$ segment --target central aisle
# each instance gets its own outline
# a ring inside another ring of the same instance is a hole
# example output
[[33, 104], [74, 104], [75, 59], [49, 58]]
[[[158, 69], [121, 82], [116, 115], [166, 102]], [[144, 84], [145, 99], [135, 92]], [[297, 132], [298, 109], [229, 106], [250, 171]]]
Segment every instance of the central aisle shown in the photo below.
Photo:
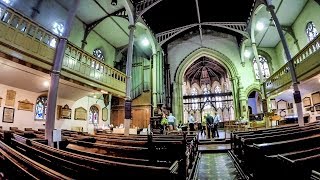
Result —
[[238, 177], [238, 172], [234, 166], [234, 165], [231, 158], [229, 157], [227, 153], [214, 153], [206, 154], [206, 153], [201, 155], [200, 163], [198, 167], [198, 175], [197, 173], [198, 180], [237, 180], [239, 176]]

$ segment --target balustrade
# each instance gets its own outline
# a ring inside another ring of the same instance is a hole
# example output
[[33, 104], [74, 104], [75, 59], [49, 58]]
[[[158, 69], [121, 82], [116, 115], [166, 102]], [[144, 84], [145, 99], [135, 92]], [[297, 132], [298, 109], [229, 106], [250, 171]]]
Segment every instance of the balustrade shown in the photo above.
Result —
[[[297, 77], [300, 81], [304, 79], [302, 78], [305, 74], [309, 75], [305, 77], [309, 77], [313, 74], [307, 74], [310, 73], [320, 73], [318, 72], [312, 72], [314, 69], [320, 66], [320, 62], [318, 58], [313, 58], [312, 59], [313, 55], [320, 53], [320, 35], [317, 36], [317, 37], [306, 46], [296, 55], [292, 58], [296, 72]], [[276, 90], [280, 89], [279, 88], [283, 87], [289, 83], [292, 82], [291, 76], [289, 70], [289, 66], [288, 62], [282, 67], [266, 80], [264, 84], [266, 89], [266, 92], [269, 94]]]
[[[1, 51], [48, 70], [51, 70], [53, 63], [56, 47], [59, 37], [39, 25], [11, 8], [0, 5], [0, 41]], [[68, 43], [65, 51], [65, 55], [63, 61], [62, 71], [70, 73], [70, 72], [79, 77], [86, 79], [85, 84], [90, 80], [89, 84], [92, 85], [94, 81], [104, 87], [109, 87], [119, 92], [123, 95], [125, 93], [126, 79], [126, 75], [120, 71], [106, 64], [95, 57], [69, 42]]]

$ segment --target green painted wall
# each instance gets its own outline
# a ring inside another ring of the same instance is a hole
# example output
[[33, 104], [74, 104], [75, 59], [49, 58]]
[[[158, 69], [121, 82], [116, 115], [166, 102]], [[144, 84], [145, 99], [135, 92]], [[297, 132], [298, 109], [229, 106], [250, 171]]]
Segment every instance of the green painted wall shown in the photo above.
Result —
[[[102, 50], [104, 54], [105, 55], [106, 63], [112, 66], [113, 68], [114, 64], [114, 61], [116, 56], [116, 52], [115, 48], [98, 35], [95, 31], [91, 31], [87, 38], [87, 45], [86, 45], [84, 50], [92, 54], [94, 49], [98, 48], [102, 49]], [[74, 24], [73, 26], [69, 37], [68, 40], [79, 47], [81, 47], [84, 31], [84, 25], [79, 19], [75, 19]]]
[[[292, 26], [293, 31], [298, 41], [298, 46], [299, 44], [301, 50], [302, 49], [308, 44], [308, 39], [305, 30], [307, 23], [311, 21], [314, 23], [319, 33], [320, 31], [320, 6], [313, 0], [309, 0], [300, 14], [296, 19]], [[277, 61], [281, 67], [282, 66], [286, 63], [286, 60], [282, 44], [280, 41], [275, 48], [277, 58], [276, 62]], [[285, 35], [289, 48], [292, 57], [294, 57], [299, 51], [296, 44], [294, 42], [294, 38], [293, 40], [292, 36], [287, 33]]]

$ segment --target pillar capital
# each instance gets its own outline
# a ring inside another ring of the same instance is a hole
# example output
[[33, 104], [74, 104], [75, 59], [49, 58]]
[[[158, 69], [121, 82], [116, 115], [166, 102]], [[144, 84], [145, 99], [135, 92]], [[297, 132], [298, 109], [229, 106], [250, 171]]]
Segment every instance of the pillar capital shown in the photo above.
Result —
[[133, 24], [132, 26], [132, 24], [128, 26], [128, 29], [132, 30], [131, 29], [135, 30], [136, 29], [136, 25]]

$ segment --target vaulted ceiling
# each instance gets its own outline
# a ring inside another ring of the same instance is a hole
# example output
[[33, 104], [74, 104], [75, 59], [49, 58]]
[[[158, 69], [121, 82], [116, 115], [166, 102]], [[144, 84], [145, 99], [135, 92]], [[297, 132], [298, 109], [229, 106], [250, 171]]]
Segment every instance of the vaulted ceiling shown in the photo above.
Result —
[[208, 78], [210, 82], [210, 83], [206, 83], [204, 84], [209, 84], [215, 81], [219, 81], [222, 77], [226, 77], [227, 73], [226, 69], [217, 62], [210, 59], [206, 57], [201, 57], [189, 66], [190, 67], [186, 70], [185, 77], [185, 81], [189, 81], [191, 84], [196, 83], [201, 84], [201, 82], [205, 82], [206, 78]]

